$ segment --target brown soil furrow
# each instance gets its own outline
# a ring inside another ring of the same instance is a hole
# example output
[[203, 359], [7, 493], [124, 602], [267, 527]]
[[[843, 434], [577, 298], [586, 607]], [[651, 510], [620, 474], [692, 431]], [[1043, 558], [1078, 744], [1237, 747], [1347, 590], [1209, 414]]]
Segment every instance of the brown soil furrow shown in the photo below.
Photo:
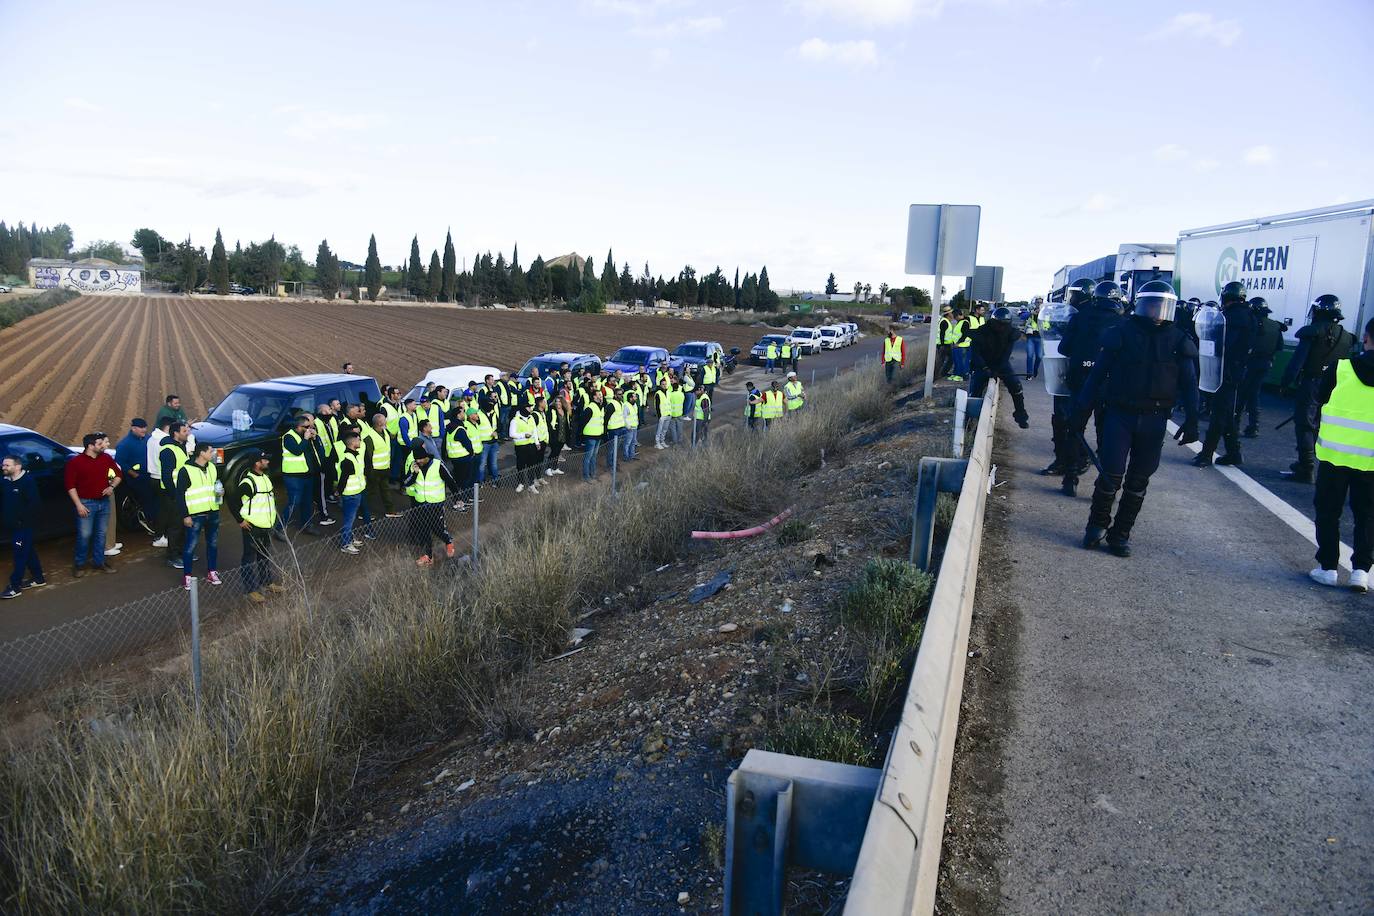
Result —
[[[214, 314], [210, 307], [197, 302], [190, 325], [195, 332], [207, 356], [207, 361], [201, 368], [203, 375], [208, 376], [215, 394], [215, 403], [241, 380], [242, 369], [260, 357], [252, 346], [242, 346], [232, 353], [221, 338], [222, 330], [213, 324]], [[207, 402], [202, 405], [206, 411], [214, 405]]]
[[[202, 386], [204, 367], [209, 364], [209, 356], [197, 327], [197, 319], [184, 304], [179, 314], [174, 314], [172, 321], [174, 337], [172, 351], [177, 357], [183, 379], [180, 383], [187, 388], [187, 392], [180, 392], [189, 417], [205, 416], [213, 406], [218, 403], [218, 398], [212, 403], [206, 400], [206, 391], [213, 386]], [[210, 397], [215, 397], [215, 393], [211, 390]]]
[[[140, 366], [135, 362], [130, 362], [131, 351], [137, 347], [140, 340], [146, 340], [147, 328], [145, 324], [146, 310], [136, 305], [125, 318], [121, 337], [115, 344], [100, 370], [93, 386], [86, 385], [86, 379], [96, 374], [99, 363], [88, 363], [83, 377], [77, 384], [77, 406], [85, 405], [80, 414], [79, 427], [84, 430], [103, 428], [117, 441], [123, 434], [123, 430], [134, 414], [129, 411], [143, 408], [128, 406], [132, 393], [142, 388]], [[121, 387], [124, 394], [124, 410], [120, 411], [122, 416], [113, 415], [118, 406]], [[115, 385], [115, 378], [123, 378], [122, 384]]]
[[48, 364], [45, 372], [32, 382], [32, 387], [15, 402], [16, 413], [37, 418], [34, 424], [25, 424], [41, 431], [50, 430], [59, 417], [66, 417], [64, 429], [81, 428], [75, 421], [91, 398], [81, 399], [81, 386], [86, 376], [94, 372], [96, 367], [107, 360], [112, 341], [125, 332], [121, 321], [105, 320], [85, 323], [85, 334], [62, 354]]
[[169, 307], [161, 300], [153, 300], [154, 316], [154, 324], [150, 330], [153, 349], [157, 355], [157, 374], [155, 385], [150, 373], [148, 380], [151, 389], [143, 393], [143, 399], [161, 407], [167, 395], [173, 393], [172, 386], [173, 382], [171, 364], [172, 355], [169, 351], [168, 341]]
[[[59, 352], [67, 346], [70, 339], [98, 314], [98, 305], [85, 299], [79, 299], [67, 306], [62, 306], [24, 321], [0, 334], [0, 351], [5, 355], [0, 360], [0, 378], [24, 378], [33, 365], [43, 363], [53, 354]], [[62, 320], [31, 326], [30, 322], [41, 321], [51, 315], [58, 316]]]
[[150, 370], [148, 365], [149, 355], [149, 343], [152, 338], [152, 318], [155, 307], [153, 301], [146, 297], [140, 297], [141, 315], [134, 324], [137, 329], [136, 344], [131, 363], [128, 367], [129, 374], [123, 407], [124, 418], [128, 419], [141, 414], [151, 423], [153, 416], [148, 414], [149, 405], [144, 396], [149, 387], [148, 380]]

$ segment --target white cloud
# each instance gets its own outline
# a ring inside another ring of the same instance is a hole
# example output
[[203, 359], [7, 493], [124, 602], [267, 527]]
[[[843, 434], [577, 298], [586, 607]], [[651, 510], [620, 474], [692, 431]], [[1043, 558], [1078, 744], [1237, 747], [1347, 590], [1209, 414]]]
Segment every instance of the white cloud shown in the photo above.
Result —
[[1209, 13], [1199, 12], [1188, 12], [1175, 15], [1160, 29], [1151, 34], [1150, 38], [1161, 39], [1179, 36], [1217, 43], [1224, 47], [1229, 47], [1237, 41], [1242, 33], [1240, 23], [1234, 19], [1218, 19]]
[[1104, 212], [1115, 207], [1117, 202], [1116, 198], [1102, 192], [1098, 192], [1091, 195], [1084, 203], [1081, 208], [1083, 212]]
[[1220, 167], [1220, 162], [1212, 158], [1199, 158], [1193, 162], [1192, 166], [1195, 171], [1200, 172], [1207, 172], [1212, 171]]
[[1273, 162], [1275, 158], [1275, 154], [1273, 148], [1267, 145], [1260, 144], [1249, 148], [1244, 151], [1243, 158], [1244, 162], [1248, 164], [1257, 165], [1269, 164]]
[[98, 112], [102, 110], [101, 107], [83, 98], [75, 97], [69, 97], [64, 100], [64, 105], [68, 108], [75, 110], [89, 112]]
[[908, 22], [918, 16], [937, 16], [944, 6], [944, 0], [799, 0], [799, 5], [806, 14], [813, 16], [827, 15], [848, 21], [855, 21], [870, 25], [888, 25]]
[[876, 44], [871, 40], [852, 40], [831, 42], [818, 38], [811, 38], [801, 43], [797, 50], [798, 55], [804, 60], [816, 62], [832, 62], [855, 67], [866, 67], [876, 65], [878, 57]]
[[1155, 159], [1165, 162], [1176, 162], [1184, 160], [1189, 157], [1188, 151], [1184, 148], [1177, 144], [1171, 143], [1167, 143], [1156, 148], [1153, 154]]
[[634, 34], [644, 37], [662, 39], [675, 37], [680, 35], [691, 36], [701, 36], [722, 30], [726, 22], [720, 17], [712, 15], [692, 18], [680, 18], [657, 24], [637, 26], [631, 30]]

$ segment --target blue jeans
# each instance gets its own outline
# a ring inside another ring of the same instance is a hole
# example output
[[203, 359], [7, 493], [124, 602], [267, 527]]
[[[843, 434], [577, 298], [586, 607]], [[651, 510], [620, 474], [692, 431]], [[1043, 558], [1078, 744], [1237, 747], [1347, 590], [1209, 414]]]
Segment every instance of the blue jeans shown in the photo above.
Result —
[[399, 441], [394, 439], [390, 441], [391, 465], [389, 471], [390, 478], [393, 482], [397, 482], [401, 480], [403, 476], [403, 471], [406, 455], [406, 449]]
[[953, 351], [955, 374], [962, 378], [967, 379], [970, 373], [970, 347], [955, 347]]
[[353, 542], [353, 527], [362, 503], [362, 494], [342, 495], [340, 503], [343, 518], [339, 535], [339, 547], [347, 547]]
[[287, 499], [286, 511], [281, 517], [281, 526], [283, 530], [294, 521], [302, 530], [311, 523], [313, 500], [311, 484], [312, 478], [308, 475], [287, 474], [283, 476]]
[[770, 374], [774, 372], [775, 364], [775, 359], [765, 359], [766, 372]]
[[624, 441], [623, 458], [626, 460], [635, 460], [638, 450], [638, 428], [625, 428], [623, 437]]
[[596, 475], [596, 457], [600, 442], [599, 438], [585, 437], [584, 442], [585, 447], [582, 472], [582, 476], [584, 480], [594, 479]]
[[[17, 528], [11, 532], [11, 540], [13, 551], [13, 570], [10, 579], [10, 588], [16, 591], [20, 590], [25, 579], [24, 574], [27, 568], [30, 580], [43, 581], [44, 576], [34, 544], [34, 530]], [[103, 551], [103, 539], [100, 543]]]
[[478, 459], [477, 481], [481, 482], [488, 479], [494, 481], [499, 478], [498, 466], [499, 448], [497, 441], [493, 440], [484, 444], [481, 454]]
[[186, 536], [182, 559], [183, 575], [193, 575], [193, 560], [198, 539], [202, 531], [205, 536], [207, 559], [207, 571], [217, 571], [217, 545], [220, 522], [218, 510], [192, 515], [192, 526], [186, 529]]
[[894, 360], [887, 360], [884, 365], [886, 382], [891, 383], [895, 373], [901, 362]]
[[693, 416], [696, 399], [696, 395], [695, 390], [690, 392], [686, 392], [684, 396], [684, 404], [683, 417], [689, 417]]
[[109, 501], [102, 498], [97, 500], [81, 499], [81, 503], [89, 513], [84, 518], [78, 515], [74, 563], [77, 568], [84, 567], [89, 556], [91, 566], [95, 568], [103, 567]]
[[1026, 360], [1027, 368], [1025, 373], [1029, 376], [1038, 375], [1043, 357], [1043, 339], [1037, 335], [1026, 339]]

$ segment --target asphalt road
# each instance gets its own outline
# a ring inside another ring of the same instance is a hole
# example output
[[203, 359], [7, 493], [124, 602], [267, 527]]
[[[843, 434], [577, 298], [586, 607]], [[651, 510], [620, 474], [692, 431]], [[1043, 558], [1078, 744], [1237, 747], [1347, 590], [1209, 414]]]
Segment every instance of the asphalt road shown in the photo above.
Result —
[[[90, 620], [90, 625], [45, 644], [40, 649], [50, 660], [44, 667], [113, 656], [184, 623], [185, 605], [180, 588], [180, 572], [167, 567], [168, 551], [150, 547], [151, 538], [142, 534], [121, 534], [125, 550], [112, 561], [120, 571], [113, 575], [89, 575], [79, 581], [71, 578], [72, 539], [48, 541], [39, 548], [49, 586], [0, 605], [0, 644], [78, 620]], [[799, 375], [808, 386], [814, 377], [821, 382], [858, 362], [878, 359], [882, 339], [866, 338], [849, 347], [800, 359]], [[746, 380], [763, 387], [771, 379], [762, 368], [743, 364], [717, 386], [714, 405], [715, 427], [742, 420]], [[236, 568], [241, 560], [241, 534], [226, 511], [221, 518], [218, 566], [222, 572]], [[220, 589], [203, 588], [202, 606], [205, 614], [241, 600], [232, 583]], [[130, 606], [118, 621], [96, 623], [98, 612], [124, 605]], [[501, 465], [503, 473], [514, 470], [513, 455], [505, 448]], [[653, 430], [641, 426], [641, 444], [652, 446]], [[196, 567], [203, 575], [206, 552], [201, 547]], [[575, 469], [558, 482], [564, 485], [576, 479]], [[0, 671], [0, 693], [11, 679]], [[152, 636], [126, 632], [132, 627]], [[30, 677], [30, 673], [14, 673], [14, 678]], [[924, 329], [913, 332], [924, 341]], [[569, 456], [569, 469], [577, 457]], [[29, 652], [19, 653], [27, 661]]]
[[[1012, 714], [1002, 746], [1002, 790], [982, 803], [998, 806], [1005, 827], [997, 855], [1002, 909], [1011, 913], [1357, 913], [1374, 907], [1374, 709], [1367, 700], [1374, 680], [1374, 597], [1316, 586], [1307, 579], [1313, 547], [1302, 537], [1217, 472], [1193, 469], [1191, 452], [1168, 442], [1132, 540], [1136, 555], [1126, 560], [1079, 548], [1090, 496], [1069, 499], [1036, 471], [1049, 457], [1048, 396], [1034, 383], [1027, 388], [1033, 427], [1023, 432], [1001, 417], [996, 499], [1007, 501], [1011, 561], [979, 606], [1011, 602], [1021, 627], [1008, 703]], [[1257, 480], [1283, 448], [1278, 435], [1269, 436], [1251, 453]]]

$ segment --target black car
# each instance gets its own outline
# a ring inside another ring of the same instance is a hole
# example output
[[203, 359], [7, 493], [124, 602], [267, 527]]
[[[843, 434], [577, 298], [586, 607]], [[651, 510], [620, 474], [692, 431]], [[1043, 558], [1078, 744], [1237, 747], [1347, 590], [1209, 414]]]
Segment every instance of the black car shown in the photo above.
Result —
[[717, 341], [689, 341], [681, 344], [673, 351], [673, 357], [678, 358], [699, 370], [713, 354], [719, 357], [721, 367], [727, 375], [733, 373], [737, 365], [740, 348], [732, 348], [727, 353]]
[[[71, 501], [65, 489], [63, 476], [66, 463], [77, 452], [27, 428], [0, 423], [0, 457], [12, 455], [22, 458], [27, 474], [35, 480], [43, 505], [43, 509], [36, 537], [46, 538], [70, 533], [74, 528], [74, 514]], [[0, 529], [0, 536], [8, 540], [10, 532]]]
[[192, 429], [197, 443], [207, 443], [215, 447], [215, 461], [220, 466], [226, 489], [231, 489], [248, 468], [244, 453], [248, 448], [260, 449], [271, 458], [273, 471], [279, 470], [281, 458], [281, 438], [291, 427], [294, 417], [301, 412], [314, 412], [318, 405], [337, 398], [343, 403], [380, 402], [381, 398], [378, 382], [370, 377], [340, 374], [315, 374], [271, 379], [237, 386], [203, 421], [193, 424]]

